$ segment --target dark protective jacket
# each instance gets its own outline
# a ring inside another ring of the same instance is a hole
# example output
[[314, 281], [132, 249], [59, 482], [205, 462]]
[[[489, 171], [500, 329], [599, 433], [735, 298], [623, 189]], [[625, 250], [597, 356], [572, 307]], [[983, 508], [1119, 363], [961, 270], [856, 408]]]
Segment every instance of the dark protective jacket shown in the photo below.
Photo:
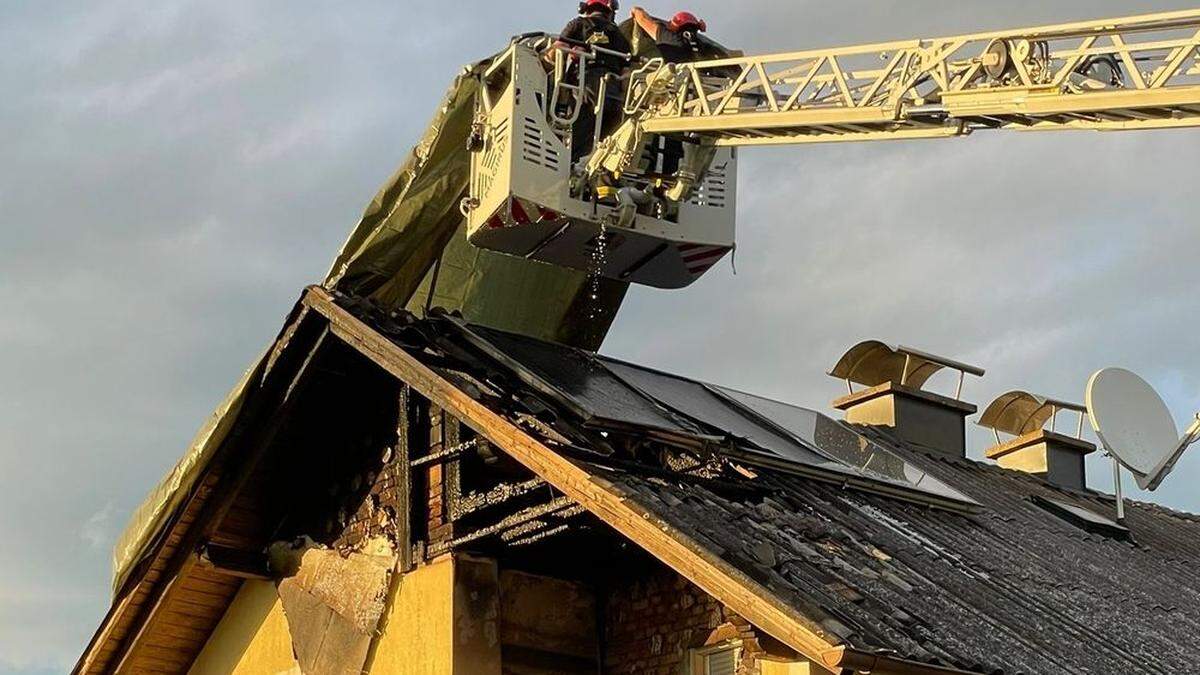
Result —
[[[615, 22], [601, 14], [593, 14], [578, 17], [570, 22], [561, 32], [560, 37], [576, 42], [626, 54], [630, 54], [632, 50], [631, 44]], [[629, 65], [625, 60], [611, 55], [601, 54], [596, 58], [596, 64], [601, 70], [617, 74], [622, 73]]]

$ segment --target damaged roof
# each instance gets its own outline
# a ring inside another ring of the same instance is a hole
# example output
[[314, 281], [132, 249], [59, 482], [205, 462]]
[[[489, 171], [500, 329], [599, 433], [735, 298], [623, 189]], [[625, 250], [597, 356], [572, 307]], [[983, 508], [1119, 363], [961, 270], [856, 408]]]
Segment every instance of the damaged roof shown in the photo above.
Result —
[[[760, 585], [776, 599], [856, 650], [982, 673], [1128, 673], [1195, 672], [1200, 666], [1200, 586], [1195, 563], [1200, 557], [1200, 518], [1148, 504], [1131, 504], [1127, 514], [1129, 537], [1098, 533], [1046, 506], [1056, 502], [1099, 517], [1115, 510], [1111, 495], [1061, 490], [1034, 476], [985, 463], [939, 455], [903, 443], [884, 430], [860, 428], [861, 433], [912, 468], [937, 479], [979, 508], [957, 509], [814, 478], [803, 472], [756, 462], [742, 481], [755, 490], [738, 492], [676, 479], [623, 463], [618, 466], [574, 456], [576, 463], [614, 486], [648, 512]], [[595, 424], [594, 410], [643, 421], [645, 433], [687, 430], [705, 437], [728, 436], [735, 424], [712, 405], [707, 417], [639, 388], [637, 401], [618, 385], [630, 382], [632, 367], [581, 351], [481, 329], [446, 319], [421, 324], [443, 346], [476, 347], [466, 359], [490, 358], [489, 367], [516, 373], [524, 392], [507, 380], [511, 396], [539, 396], [549, 386], [568, 399], [558, 411], [579, 425]], [[792, 440], [766, 437], [759, 442], [765, 451]], [[682, 388], [693, 381], [657, 373]], [[731, 451], [726, 458], [735, 465], [744, 457]], [[357, 311], [370, 322], [370, 311]]]
[[967, 461], [933, 458], [909, 450], [909, 457], [980, 500], [986, 508], [978, 515], [950, 514], [766, 470], [756, 478], [769, 494], [760, 499], [730, 498], [700, 487], [650, 479], [628, 472], [609, 472], [606, 477], [631, 493], [659, 517], [702, 542], [781, 599], [798, 607], [816, 607], [823, 627], [864, 651], [886, 650], [917, 661], [938, 663], [978, 672], [1028, 673], [1195, 672], [1200, 663], [1200, 586], [1195, 575], [1200, 526], [1195, 518], [1140, 504], [1129, 509], [1128, 525], [1137, 543], [1090, 534], [1033, 503], [1032, 496], [1050, 495], [1102, 513], [1113, 510], [1112, 500], [1098, 495], [1063, 495], [1033, 477]]
[[[284, 398], [306, 377], [304, 351], [329, 339], [345, 345], [462, 422], [602, 522], [781, 642], [835, 671], [934, 672], [919, 666], [980, 673], [1179, 673], [1200, 671], [1200, 581], [1194, 571], [1200, 554], [1200, 518], [1141, 503], [1127, 508], [1126, 530], [1103, 526], [1114, 505], [1111, 495], [1057, 489], [1036, 477], [909, 446], [878, 429], [852, 428], [811, 411], [556, 345], [471, 326], [448, 314], [422, 319], [315, 288], [306, 293], [273, 353], [279, 376], [269, 374], [251, 408]], [[169, 609], [171, 575], [194, 573], [159, 561], [186, 558], [192, 529], [207, 527], [203, 502], [179, 508], [177, 534], [164, 536], [125, 596], [119, 597], [76, 672], [97, 672], [146, 630], [146, 610]]]

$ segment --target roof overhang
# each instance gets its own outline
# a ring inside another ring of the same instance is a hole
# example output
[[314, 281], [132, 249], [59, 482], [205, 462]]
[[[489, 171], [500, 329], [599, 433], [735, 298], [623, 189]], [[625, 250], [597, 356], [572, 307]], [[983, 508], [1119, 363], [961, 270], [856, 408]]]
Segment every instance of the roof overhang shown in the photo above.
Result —
[[[278, 430], [313, 359], [326, 342], [326, 320], [302, 302], [294, 310], [272, 348], [259, 361], [246, 381], [249, 393], [244, 406], [236, 416], [233, 427], [204, 465], [197, 468], [198, 476], [171, 512], [164, 515], [162, 526], [148, 535], [145, 552], [124, 578], [108, 613], [73, 669], [72, 674], [127, 673], [138, 670], [133, 658], [155, 630], [156, 621], [171, 610], [181, 596], [189, 596], [187, 615], [211, 620], [213, 628], [232, 600], [240, 583], [202, 567], [198, 553], [228, 510], [254, 465]], [[206, 593], [212, 604], [200, 606], [187, 587], [192, 580], [212, 588], [214, 584], [228, 586], [224, 591]], [[177, 655], [158, 655], [155, 667], [168, 671], [178, 665], [169, 659]]]

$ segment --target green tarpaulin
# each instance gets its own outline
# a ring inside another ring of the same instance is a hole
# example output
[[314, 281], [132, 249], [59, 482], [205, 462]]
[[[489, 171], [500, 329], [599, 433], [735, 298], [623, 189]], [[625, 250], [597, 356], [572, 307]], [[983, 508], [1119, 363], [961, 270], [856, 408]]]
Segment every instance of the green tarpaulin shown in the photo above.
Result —
[[[456, 79], [424, 136], [404, 164], [375, 197], [334, 262], [325, 284], [327, 288], [369, 298], [390, 308], [408, 308], [419, 313], [431, 305], [461, 311], [468, 321], [589, 349], [599, 349], [627, 289], [624, 283], [592, 279], [580, 272], [522, 260], [474, 248], [466, 240], [459, 204], [467, 190], [470, 157], [465, 145], [473, 117], [480, 65], [472, 66]], [[191, 495], [209, 462], [236, 422], [249, 391], [255, 386], [263, 365], [261, 358], [247, 373], [193, 441], [187, 453], [137, 511], [114, 549], [114, 592], [121, 593], [132, 571], [152, 550], [173, 515]]]
[[370, 298], [389, 307], [406, 307], [419, 313], [428, 305], [460, 311], [472, 322], [597, 350], [628, 287], [624, 284], [591, 278], [584, 273], [507, 256], [469, 246], [459, 204], [467, 194], [471, 158], [465, 144], [474, 115], [480, 65], [469, 69], [455, 81], [421, 143], [404, 165], [375, 198], [340, 253], [325, 283], [330, 288]]

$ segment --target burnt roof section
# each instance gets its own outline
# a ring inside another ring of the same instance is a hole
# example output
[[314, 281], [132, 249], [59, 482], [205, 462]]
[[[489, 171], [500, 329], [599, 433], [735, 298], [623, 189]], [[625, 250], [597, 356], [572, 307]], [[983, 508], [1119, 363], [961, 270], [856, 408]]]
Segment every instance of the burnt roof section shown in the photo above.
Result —
[[762, 464], [859, 489], [882, 492], [932, 506], [969, 511], [979, 507], [975, 501], [851, 429], [817, 412], [574, 349], [467, 324], [455, 318], [443, 316], [434, 320], [441, 344], [462, 347], [516, 377], [535, 394], [544, 396], [583, 427], [649, 436], [708, 453], [716, 453], [755, 465]]
[[976, 496], [988, 509], [974, 516], [941, 513], [875, 495], [844, 491], [798, 477], [761, 472], [758, 481], [772, 493], [760, 501], [713, 494], [702, 487], [669, 484], [626, 473], [608, 478], [640, 496], [661, 518], [720, 550], [723, 557], [789, 603], [815, 603], [829, 615], [824, 627], [861, 650], [891, 650], [906, 658], [982, 672], [1025, 673], [1194, 672], [1200, 661], [1200, 589], [1195, 572], [1200, 545], [1200, 522], [1147, 505], [1130, 508], [1128, 524], [1138, 543], [1128, 543], [1086, 531], [1050, 514], [1030, 500], [1038, 495], [1099, 513], [1112, 511], [1112, 501], [1101, 496], [1061, 493], [1027, 476], [965, 461], [934, 459], [913, 453], [911, 458]]
[[[796, 609], [819, 612], [821, 626], [857, 649], [984, 673], [1193, 672], [1200, 662], [1200, 581], [1195, 572], [1200, 555], [1200, 518], [1145, 504], [1130, 505], [1127, 522], [1133, 541], [1120, 540], [1077, 526], [1038, 505], [1049, 500], [1102, 517], [1114, 509], [1112, 497], [1093, 492], [1066, 492], [1029, 475], [971, 461], [930, 455], [879, 430], [863, 429], [862, 433], [918, 469], [973, 497], [985, 508], [979, 513], [950, 513], [885, 495], [853, 490], [757, 464], [746, 483], [757, 489], [742, 492], [711, 489], [698, 481], [665, 479], [662, 472], [575, 457], [591, 470], [637, 498], [640, 506], [686, 534]], [[572, 350], [484, 330], [468, 330], [472, 340], [533, 363], [548, 380], [561, 382], [564, 375], [596, 378], [595, 366]], [[645, 411], [649, 430], [666, 428], [703, 437], [729, 425], [727, 420], [696, 420], [697, 410], [677, 411], [655, 402]], [[619, 379], [573, 392], [603, 408], [625, 383]], [[463, 324], [443, 319], [421, 324], [444, 344], [463, 338]], [[525, 382], [530, 391], [511, 393], [536, 395], [545, 382]]]

